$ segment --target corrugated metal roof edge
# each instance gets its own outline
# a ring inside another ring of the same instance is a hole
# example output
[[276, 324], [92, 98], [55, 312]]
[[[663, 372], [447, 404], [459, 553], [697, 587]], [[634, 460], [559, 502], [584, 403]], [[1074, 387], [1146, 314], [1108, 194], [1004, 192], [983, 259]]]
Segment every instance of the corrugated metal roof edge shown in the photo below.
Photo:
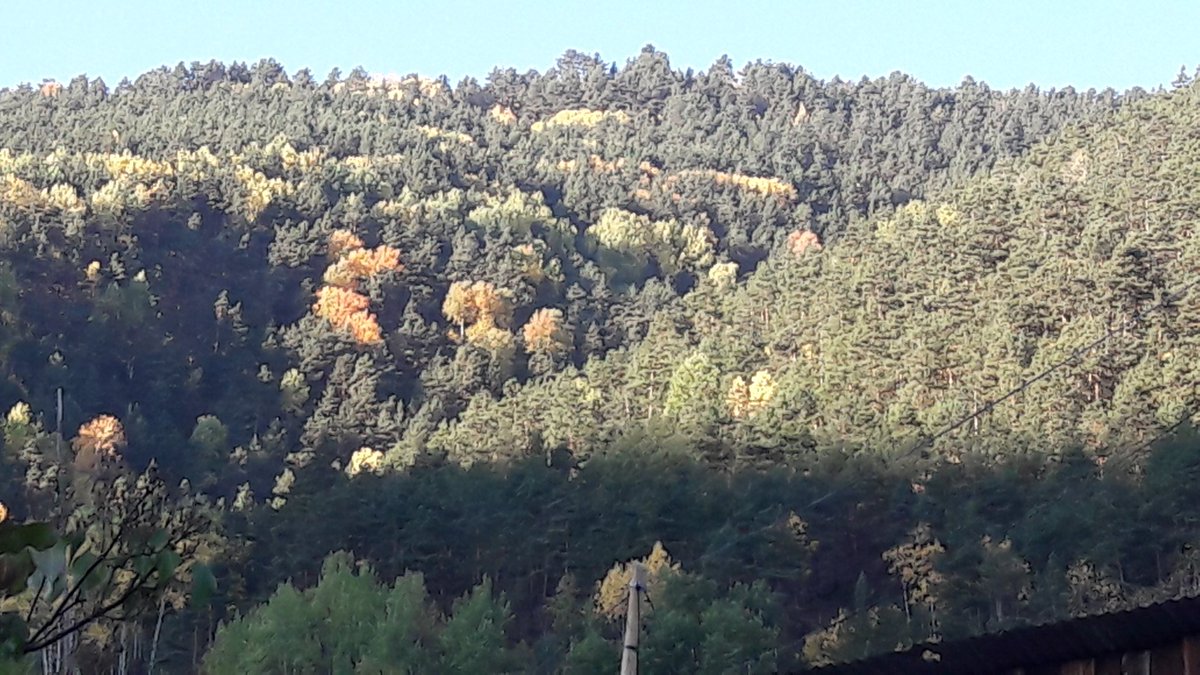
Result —
[[1200, 596], [1190, 596], [1111, 613], [1083, 616], [1058, 622], [1020, 627], [948, 642], [918, 644], [906, 650], [879, 655], [860, 660], [801, 671], [818, 675], [853, 675], [938, 674], [986, 675], [1014, 668], [1056, 664], [1079, 659], [1151, 648], [1176, 639], [1200, 634]]

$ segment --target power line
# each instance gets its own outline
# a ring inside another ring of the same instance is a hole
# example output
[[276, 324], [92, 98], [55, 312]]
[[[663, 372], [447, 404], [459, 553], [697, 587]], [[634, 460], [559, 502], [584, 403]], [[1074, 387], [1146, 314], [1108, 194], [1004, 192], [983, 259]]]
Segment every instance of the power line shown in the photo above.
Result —
[[[906, 451], [895, 457], [893, 461], [901, 461], [922, 450], [933, 445], [938, 440], [989, 413], [1003, 403], [1024, 392], [1030, 387], [1061, 369], [1078, 361], [1084, 356], [1102, 345], [1117, 334], [1122, 333], [1143, 320], [1149, 315], [1158, 311], [1179, 300], [1200, 283], [1199, 277], [1162, 298], [1158, 303], [1135, 313], [1128, 319], [1116, 327], [1111, 328], [1102, 336], [1083, 346], [1076, 349], [1067, 357], [1053, 364], [1032, 377], [1025, 380], [999, 397], [988, 402], [982, 407], [944, 427], [936, 433], [926, 436]], [[838, 487], [808, 505], [812, 507], [840, 493], [845, 487]], [[1139, 452], [1159, 438], [1182, 425], [1181, 421], [1143, 447], [1138, 447]]]
[[1149, 439], [1138, 444], [1121, 453], [1114, 456], [1114, 460], [1108, 470], [1112, 472], [1128, 469], [1140, 454], [1150, 449], [1161, 440], [1172, 434], [1191, 420], [1191, 414], [1184, 414], [1179, 420], [1164, 429]]
[[[1109, 329], [1105, 334], [1088, 344], [1074, 350], [1070, 356], [1055, 363], [972, 413], [961, 418], [931, 435], [927, 436], [897, 458], [903, 459], [931, 445], [944, 436], [955, 431], [975, 419], [987, 414], [1006, 401], [1018, 395], [1060, 369], [1077, 361], [1083, 356], [1099, 347], [1116, 335], [1139, 323], [1149, 315], [1162, 309], [1179, 300], [1200, 283], [1200, 279], [1196, 279], [1163, 298], [1156, 304], [1135, 314], [1117, 327]], [[1116, 471], [1123, 459], [1125, 463], [1132, 462], [1136, 456], [1185, 424], [1191, 416], [1185, 414], [1181, 419], [1154, 436], [1124, 453], [1113, 465], [1110, 471]], [[842, 485], [809, 503], [809, 509], [843, 492], [849, 485]], [[732, 540], [715, 549], [705, 552], [701, 557], [701, 565], [708, 558], [733, 546], [736, 542]], [[779, 521], [774, 516], [767, 524], [746, 534], [761, 533], [777, 526]]]
[[[1137, 312], [1127, 320], [1090, 343], [1073, 351], [1071, 355], [1057, 362], [970, 414], [959, 419], [935, 433], [927, 436], [895, 459], [903, 460], [974, 420], [989, 413], [1001, 404], [1025, 391], [1031, 386], [1094, 350], [1116, 335], [1139, 323], [1149, 315], [1162, 309], [1179, 300], [1200, 283], [1198, 278], [1169, 294], [1150, 307]], [[1127, 456], [1134, 456], [1176, 430], [1188, 420], [1186, 416], [1179, 421], [1129, 452]], [[843, 484], [809, 503], [806, 508], [811, 508], [839, 494], [849, 486]], [[733, 546], [732, 540], [714, 551], [705, 552], [702, 559]], [[773, 519], [769, 523], [751, 532], [760, 533], [778, 525], [777, 521]]]
[[1082, 357], [1102, 345], [1117, 334], [1122, 333], [1143, 320], [1147, 316], [1182, 298], [1187, 292], [1200, 283], [1200, 279], [1192, 281], [1173, 293], [1166, 296], [1159, 302], [1149, 308], [1138, 312], [1117, 327], [1109, 329], [1104, 335], [1088, 344], [1073, 351], [1071, 355], [1059, 361], [1010, 390], [1000, 397], [991, 401], [977, 411], [960, 419], [920, 442], [904, 454], [905, 456], [931, 445], [941, 438], [955, 431], [970, 422], [990, 412], [1002, 403], [1022, 393], [1032, 385], [1046, 378], [1058, 370], [1077, 361]]

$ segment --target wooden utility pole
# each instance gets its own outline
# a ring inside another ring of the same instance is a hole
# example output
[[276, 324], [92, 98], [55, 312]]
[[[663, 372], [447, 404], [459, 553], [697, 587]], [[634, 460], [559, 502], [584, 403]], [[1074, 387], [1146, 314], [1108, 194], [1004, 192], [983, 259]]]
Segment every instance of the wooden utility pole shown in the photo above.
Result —
[[63, 459], [61, 445], [62, 439], [63, 405], [63, 389], [59, 387], [56, 393], [56, 452], [60, 467], [63, 463]]
[[641, 595], [645, 591], [646, 573], [644, 565], [639, 562], [633, 562], [631, 578], [629, 586], [628, 606], [624, 637], [624, 646], [622, 655], [620, 675], [637, 675], [638, 669], [638, 652], [640, 632], [641, 616], [640, 607]]

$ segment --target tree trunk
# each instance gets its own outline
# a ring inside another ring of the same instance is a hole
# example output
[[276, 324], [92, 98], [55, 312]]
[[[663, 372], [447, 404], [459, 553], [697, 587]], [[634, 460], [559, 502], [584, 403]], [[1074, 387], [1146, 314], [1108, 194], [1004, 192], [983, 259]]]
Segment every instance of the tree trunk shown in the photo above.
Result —
[[165, 611], [166, 598], [164, 594], [160, 599], [155, 627], [147, 669], [147, 675], [153, 675], [163, 619]]

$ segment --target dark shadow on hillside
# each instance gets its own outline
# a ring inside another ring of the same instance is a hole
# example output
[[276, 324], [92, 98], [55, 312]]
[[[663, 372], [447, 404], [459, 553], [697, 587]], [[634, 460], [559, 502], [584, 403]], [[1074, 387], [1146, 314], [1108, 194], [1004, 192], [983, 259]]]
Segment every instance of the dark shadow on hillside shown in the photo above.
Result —
[[[796, 469], [728, 473], [682, 457], [629, 452], [593, 457], [583, 468], [537, 459], [505, 465], [449, 466], [347, 480], [313, 470], [303, 475], [284, 508], [254, 516], [254, 558], [265, 565], [245, 571], [251, 597], [265, 597], [285, 578], [303, 587], [314, 582], [324, 556], [342, 548], [370, 561], [384, 580], [411, 570], [423, 572], [440, 602], [447, 603], [488, 575], [511, 600], [520, 637], [531, 640], [548, 628], [544, 605], [568, 572], [587, 590], [616, 562], [644, 556], [658, 540], [685, 569], [722, 583], [765, 581], [777, 593], [786, 616], [784, 642], [797, 652], [806, 634], [827, 624], [842, 607], [902, 605], [904, 584], [890, 573], [882, 553], [907, 541], [918, 524], [925, 523], [945, 551], [936, 568], [950, 582], [943, 588], [941, 630], [948, 638], [1062, 616], [1083, 603], [1132, 601], [1156, 587], [1169, 596], [1191, 543], [1200, 541], [1200, 453], [1195, 431], [1188, 429], [1154, 448], [1131, 474], [1133, 463], [1113, 458], [1111, 471], [1084, 452], [1069, 451], [1051, 461], [1025, 453], [999, 463], [970, 458], [935, 468], [891, 465], [877, 458], [843, 451]], [[1027, 566], [1027, 597], [995, 617], [989, 596], [990, 575], [979, 544], [1005, 541]], [[1084, 563], [1121, 590], [1109, 598], [1078, 597], [1098, 591], [1070, 578]]]

